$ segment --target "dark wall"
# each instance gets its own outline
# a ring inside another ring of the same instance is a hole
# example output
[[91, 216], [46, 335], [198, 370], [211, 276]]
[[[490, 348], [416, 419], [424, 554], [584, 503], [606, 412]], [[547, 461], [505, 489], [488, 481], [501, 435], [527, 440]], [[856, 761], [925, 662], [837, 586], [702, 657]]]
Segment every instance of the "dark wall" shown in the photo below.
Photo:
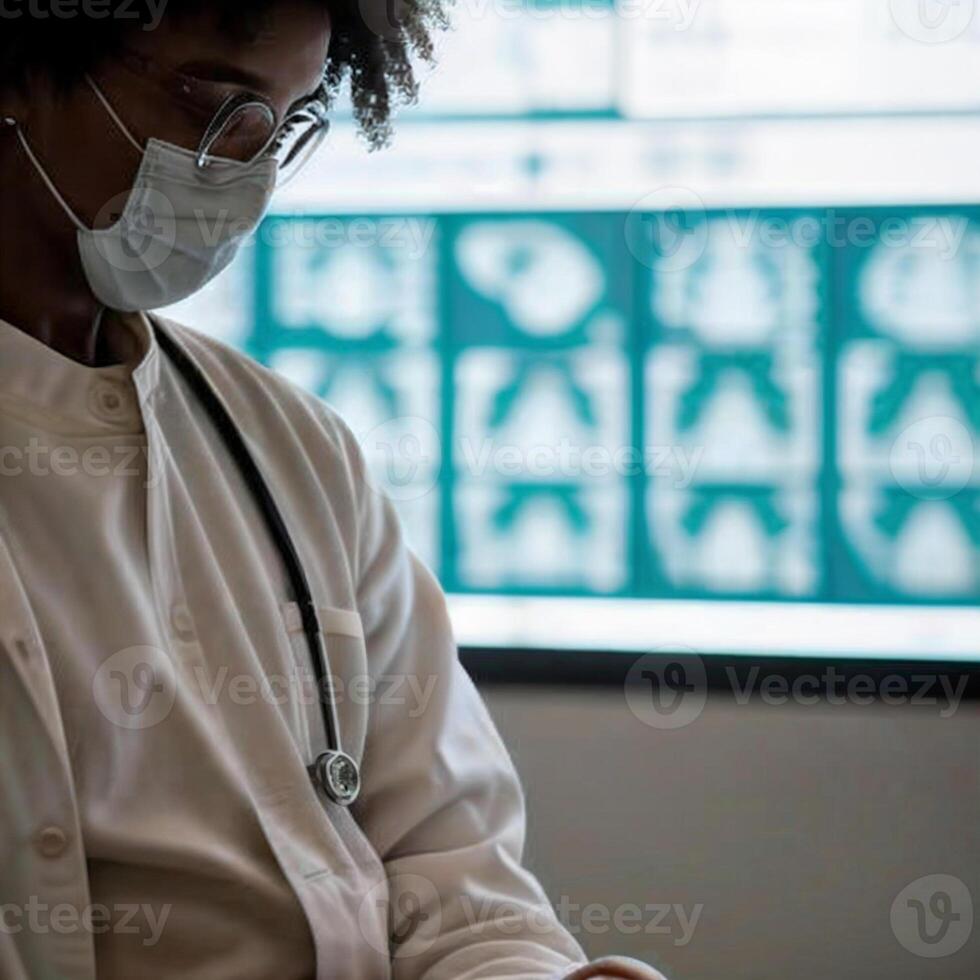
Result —
[[[891, 924], [892, 904], [906, 886], [924, 876], [942, 874], [958, 877], [980, 904], [980, 706], [962, 703], [951, 717], [941, 718], [937, 707], [858, 707], [737, 705], [729, 695], [711, 695], [699, 719], [675, 731], [654, 730], [629, 712], [621, 689], [484, 686], [483, 691], [524, 780], [529, 808], [528, 859], [586, 948], [593, 954], [617, 951], [652, 961], [674, 980], [974, 980], [980, 977], [980, 922], [959, 953], [932, 959], [916, 955], [902, 947]], [[666, 915], [647, 906], [680, 906], [688, 924], [703, 905], [689, 942], [677, 912]], [[637, 906], [642, 920], [621, 911], [617, 930], [613, 915], [625, 906]]]

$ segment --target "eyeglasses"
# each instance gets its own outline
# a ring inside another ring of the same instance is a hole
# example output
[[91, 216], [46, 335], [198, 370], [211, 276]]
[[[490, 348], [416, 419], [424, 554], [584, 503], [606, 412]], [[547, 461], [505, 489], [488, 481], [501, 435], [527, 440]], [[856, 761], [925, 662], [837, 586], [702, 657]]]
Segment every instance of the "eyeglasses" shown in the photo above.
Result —
[[305, 166], [326, 137], [330, 124], [327, 107], [329, 96], [325, 83], [314, 93], [293, 104], [280, 119], [268, 99], [233, 84], [203, 80], [160, 64], [144, 54], [124, 48], [118, 62], [129, 72], [163, 89], [173, 101], [205, 126], [202, 139], [196, 150], [198, 167], [205, 170], [215, 159], [230, 159], [248, 163], [267, 156], [275, 156], [279, 165], [278, 185], [286, 184]]

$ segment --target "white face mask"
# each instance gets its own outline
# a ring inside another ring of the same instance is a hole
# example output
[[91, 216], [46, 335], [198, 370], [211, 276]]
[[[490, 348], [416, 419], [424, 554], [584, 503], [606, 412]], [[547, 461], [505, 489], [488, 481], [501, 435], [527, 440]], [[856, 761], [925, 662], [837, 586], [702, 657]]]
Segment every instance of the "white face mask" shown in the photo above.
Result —
[[204, 169], [197, 166], [197, 153], [153, 138], [144, 149], [133, 137], [93, 81], [89, 83], [119, 129], [144, 157], [119, 219], [109, 228], [94, 230], [86, 227], [68, 205], [38, 160], [19, 127], [16, 132], [25, 151], [53, 195], [76, 226], [78, 246], [85, 275], [95, 297], [107, 307], [124, 312], [150, 310], [176, 303], [196, 292], [226, 268], [264, 216], [276, 185], [279, 162], [271, 155], [249, 163], [213, 157]]

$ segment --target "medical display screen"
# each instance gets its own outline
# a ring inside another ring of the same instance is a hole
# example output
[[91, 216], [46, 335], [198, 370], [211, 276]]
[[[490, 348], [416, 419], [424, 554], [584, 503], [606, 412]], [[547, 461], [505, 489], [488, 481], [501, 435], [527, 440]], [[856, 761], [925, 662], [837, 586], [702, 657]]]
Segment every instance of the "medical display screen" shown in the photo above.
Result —
[[335, 406], [360, 436], [376, 480], [395, 501], [410, 541], [449, 592], [459, 639], [470, 645], [642, 650], [673, 642], [704, 652], [980, 660], [980, 175], [980, 19], [962, 16], [969, 4], [792, 0], [480, 3], [464, 3], [416, 108], [401, 113], [392, 149], [367, 155], [343, 109], [321, 157], [277, 198], [272, 212], [228, 274], [172, 314], [235, 344]]

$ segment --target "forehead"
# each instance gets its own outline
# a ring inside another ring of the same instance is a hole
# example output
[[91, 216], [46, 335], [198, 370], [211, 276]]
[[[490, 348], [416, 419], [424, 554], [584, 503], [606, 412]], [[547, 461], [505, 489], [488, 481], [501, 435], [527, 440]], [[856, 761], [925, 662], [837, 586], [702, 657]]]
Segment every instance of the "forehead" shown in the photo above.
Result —
[[248, 84], [274, 100], [288, 104], [314, 90], [322, 78], [331, 36], [331, 24], [326, 4], [307, 2], [284, 2], [271, 5], [259, 15], [223, 17], [213, 12], [195, 12], [164, 18], [157, 29], [151, 32], [134, 32], [130, 45], [165, 65], [207, 78]]

